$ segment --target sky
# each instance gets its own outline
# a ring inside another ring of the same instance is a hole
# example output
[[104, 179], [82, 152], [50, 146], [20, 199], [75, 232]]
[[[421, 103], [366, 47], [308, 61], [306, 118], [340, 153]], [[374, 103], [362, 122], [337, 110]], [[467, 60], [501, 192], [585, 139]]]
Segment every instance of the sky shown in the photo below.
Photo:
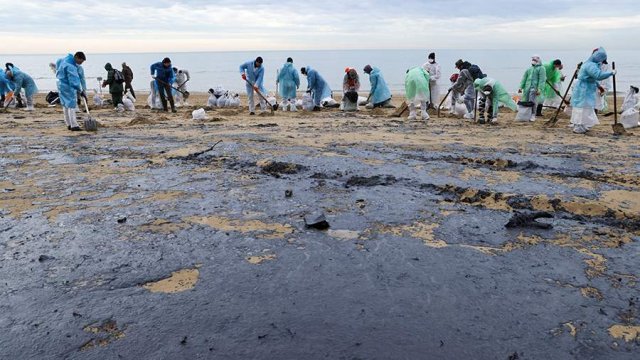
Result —
[[219, 1], [109, 0], [39, 1], [23, 0], [19, 2], [0, 0], [1, 7], [11, 10], [0, 12], [2, 46], [0, 54], [56, 54], [79, 50], [94, 53], [284, 50], [358, 49], [589, 49], [602, 45], [610, 49], [640, 49], [640, 42], [631, 40], [640, 32], [640, 3], [636, 0], [586, 0], [578, 1], [556, 0], [520, 1], [492, 0], [466, 0], [394, 1], [384, 0], [307, 2], [284, 0], [275, 2], [235, 0]]

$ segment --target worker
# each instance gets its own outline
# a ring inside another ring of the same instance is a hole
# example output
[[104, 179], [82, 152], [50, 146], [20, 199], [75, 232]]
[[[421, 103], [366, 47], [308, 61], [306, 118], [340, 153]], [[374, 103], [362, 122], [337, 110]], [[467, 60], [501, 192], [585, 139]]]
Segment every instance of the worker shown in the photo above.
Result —
[[430, 92], [431, 96], [430, 103], [432, 107], [435, 104], [439, 103], [440, 99], [439, 100], [440, 91], [439, 87], [437, 83], [441, 76], [441, 69], [440, 65], [436, 62], [435, 53], [431, 52], [428, 56], [427, 63], [423, 64], [423, 68], [429, 73], [430, 77]]
[[188, 70], [184, 69], [180, 69], [174, 68], [176, 75], [176, 81], [175, 79], [177, 91], [176, 97], [179, 98], [179, 102], [182, 103], [186, 100], [184, 94], [188, 93], [187, 82], [190, 81], [190, 75]]
[[345, 70], [345, 74], [343, 78], [343, 87], [342, 110], [345, 111], [357, 111], [358, 103], [358, 92], [360, 89], [360, 85], [359, 76], [356, 70], [352, 68], [347, 67]]
[[[611, 79], [610, 78], [598, 81], [598, 92], [596, 98], [596, 108], [595, 106], [596, 113], [600, 112], [603, 113], [607, 112], [609, 108], [607, 100], [607, 94], [612, 88]], [[600, 66], [600, 70], [603, 72], [607, 72], [611, 69], [606, 59]]]
[[364, 72], [369, 75], [370, 84], [371, 88], [369, 94], [366, 107], [369, 109], [380, 107], [391, 107], [391, 98], [392, 96], [387, 84], [379, 68], [366, 65], [364, 68]]
[[[255, 115], [254, 91], [258, 91], [265, 95], [266, 92], [263, 86], [264, 76], [263, 58], [258, 56], [255, 60], [251, 60], [244, 63], [239, 68], [242, 78], [246, 83], [246, 88], [248, 99], [250, 115]], [[259, 103], [262, 112], [266, 111], [266, 101], [261, 97]]]
[[123, 93], [124, 89], [123, 85], [125, 81], [124, 76], [121, 72], [117, 77], [116, 75], [116, 71], [110, 63], [106, 63], [104, 67], [107, 72], [107, 78], [102, 83], [103, 88], [109, 85], [109, 93], [111, 94], [113, 106], [116, 107], [120, 104], [123, 104]]
[[168, 112], [167, 102], [167, 98], [171, 106], [171, 110], [174, 114], [177, 112], [174, 101], [171, 84], [175, 81], [175, 74], [171, 65], [171, 60], [167, 57], [160, 62], [155, 63], [150, 66], [150, 71], [151, 75], [155, 81], [155, 86], [157, 86], [164, 112]]
[[[429, 120], [429, 114], [427, 113], [428, 105], [430, 98], [429, 84], [430, 78], [429, 73], [421, 67], [414, 67], [414, 68], [407, 70], [405, 78], [405, 91], [407, 100], [409, 103], [409, 108], [410, 112], [408, 120], [422, 120], [420, 119]], [[416, 103], [420, 102], [421, 113], [421, 117], [417, 118]]]
[[[521, 102], [522, 106], [530, 107], [532, 108], [532, 112], [530, 120], [531, 122], [535, 121], [536, 111], [538, 108], [538, 104], [542, 104], [544, 100], [543, 97], [544, 90], [546, 83], [546, 71], [542, 64], [540, 56], [534, 55], [531, 59], [531, 66], [525, 72], [521, 80], [518, 93], [522, 95]], [[541, 112], [542, 108], [539, 109]]]
[[[474, 115], [473, 113], [475, 106], [476, 93], [474, 87], [474, 81], [486, 77], [486, 76], [477, 65], [472, 64], [466, 61], [459, 59], [455, 65], [460, 72], [455, 84], [451, 87], [453, 104], [455, 104], [460, 96], [464, 96], [464, 102], [467, 112], [463, 117], [468, 120], [474, 120]], [[455, 114], [454, 107], [450, 111], [451, 114]]]
[[283, 102], [283, 109], [288, 109], [291, 111], [297, 111], [296, 104], [297, 89], [299, 89], [300, 81], [298, 70], [293, 65], [293, 60], [290, 56], [278, 73], [276, 86], [278, 86]]
[[12, 81], [10, 80], [5, 72], [0, 72], [0, 105], [6, 106], [12, 102], [14, 94]]
[[84, 72], [82, 65], [86, 60], [86, 55], [82, 52], [76, 52], [74, 55], [70, 54], [63, 58], [58, 59], [56, 63], [56, 71], [57, 85], [61, 104], [63, 108], [64, 117], [68, 130], [77, 131], [81, 130], [77, 122], [76, 114], [77, 104], [77, 99], [78, 95], [86, 101], [86, 90], [85, 92], [86, 82], [84, 79]]
[[481, 124], [485, 124], [485, 109], [490, 124], [497, 124], [499, 107], [501, 104], [515, 111], [517, 110], [517, 105], [502, 84], [494, 79], [487, 77], [474, 80], [474, 89], [480, 94], [480, 99], [478, 104], [479, 116], [478, 122]]
[[604, 48], [600, 47], [594, 51], [590, 57], [581, 67], [578, 73], [577, 82], [573, 89], [571, 101], [572, 110], [571, 117], [571, 126], [574, 133], [584, 134], [599, 122], [595, 112], [596, 100], [598, 82], [609, 78], [615, 75], [616, 71], [602, 71], [601, 66], [607, 59], [607, 54]]
[[328, 84], [319, 73], [315, 70], [308, 66], [301, 68], [301, 73], [307, 77], [307, 81], [308, 85], [307, 89], [307, 93], [311, 94], [313, 101], [313, 111], [320, 111], [321, 109], [322, 100], [328, 97], [331, 97], [331, 90]]
[[132, 69], [125, 63], [127, 62], [123, 62], [122, 65], [122, 75], [123, 73], [125, 83], [124, 90], [125, 94], [128, 91], [135, 98], [136, 98], [134, 88], [133, 90], [132, 83], [134, 76]]
[[557, 94], [562, 90], [561, 83], [563, 78], [561, 70], [563, 69], [563, 65], [560, 59], [556, 59], [544, 65], [546, 76], [546, 81], [543, 95], [544, 97], [544, 102], [538, 105], [536, 112], [536, 116], [542, 116], [542, 110], [543, 106], [557, 107], [561, 106], [562, 98]]
[[13, 87], [18, 103], [18, 107], [23, 107], [20, 93], [24, 87], [26, 100], [26, 111], [34, 111], [34, 95], [37, 93], [38, 89], [33, 78], [12, 64], [7, 64], [6, 75], [8, 79], [12, 82]]

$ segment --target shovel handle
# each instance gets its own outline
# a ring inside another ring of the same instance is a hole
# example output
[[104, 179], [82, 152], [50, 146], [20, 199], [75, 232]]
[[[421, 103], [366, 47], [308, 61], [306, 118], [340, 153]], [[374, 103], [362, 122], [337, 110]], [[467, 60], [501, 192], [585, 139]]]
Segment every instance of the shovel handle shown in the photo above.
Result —
[[440, 117], [440, 110], [445, 101], [448, 97], [452, 91], [452, 89], [449, 89], [447, 93], [438, 106], [437, 113], [437, 117]]
[[[613, 79], [613, 86], [614, 106], [614, 124], [617, 124], [618, 117], [617, 104], [617, 93], [616, 80], [616, 76], [614, 72]], [[614, 71], [616, 70], [615, 63], [616, 62], [612, 62], [612, 70]]]
[[85, 108], [86, 111], [89, 116], [90, 116], [90, 114], [86, 98], [81, 96], [82, 97]]

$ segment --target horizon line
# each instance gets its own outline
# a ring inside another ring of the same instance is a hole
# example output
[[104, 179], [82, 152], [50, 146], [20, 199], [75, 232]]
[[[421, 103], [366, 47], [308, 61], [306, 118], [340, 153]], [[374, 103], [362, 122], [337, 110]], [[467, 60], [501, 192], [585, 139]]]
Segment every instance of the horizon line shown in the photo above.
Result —
[[[109, 54], [126, 55], [161, 54], [187, 54], [210, 53], [241, 53], [254, 52], [258, 53], [281, 52], [298, 52], [321, 51], [326, 52], [331, 51], [342, 52], [365, 51], [423, 51], [427, 52], [438, 51], [508, 51], [519, 50], [523, 51], [527, 50], [536, 51], [579, 51], [583, 50], [582, 48], [566, 49], [568, 48], [558, 49], [510, 48], [476, 49], [450, 48], [431, 49], [423, 48], [405, 48], [383, 49], [364, 48], [362, 49], [317, 49], [311, 50], [307, 49], [263, 50], [206, 50], [184, 51], [157, 51], [125, 52], [118, 51], [110, 52], [84, 52], [88, 54], [105, 55]], [[65, 53], [8, 53], [0, 52], [0, 56], [36, 56], [59, 55]], [[610, 48], [606, 51], [620, 51], [616, 48]], [[638, 49], [623, 49], [623, 51], [638, 51]]]

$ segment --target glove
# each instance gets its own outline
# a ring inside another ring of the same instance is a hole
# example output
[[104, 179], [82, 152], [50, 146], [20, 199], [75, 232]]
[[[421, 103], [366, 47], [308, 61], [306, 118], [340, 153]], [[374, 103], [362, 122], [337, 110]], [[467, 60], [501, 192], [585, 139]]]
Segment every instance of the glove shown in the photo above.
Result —
[[246, 74], [244, 73], [241, 75], [242, 79], [246, 81], [247, 79]]
[[87, 96], [85, 90], [82, 90], [80, 94], [80, 96], [86, 100], [87, 98]]
[[259, 91], [259, 87], [257, 86], [253, 86], [253, 88], [255, 91]]
[[612, 70], [612, 76], [615, 76], [617, 72], [616, 70]]

